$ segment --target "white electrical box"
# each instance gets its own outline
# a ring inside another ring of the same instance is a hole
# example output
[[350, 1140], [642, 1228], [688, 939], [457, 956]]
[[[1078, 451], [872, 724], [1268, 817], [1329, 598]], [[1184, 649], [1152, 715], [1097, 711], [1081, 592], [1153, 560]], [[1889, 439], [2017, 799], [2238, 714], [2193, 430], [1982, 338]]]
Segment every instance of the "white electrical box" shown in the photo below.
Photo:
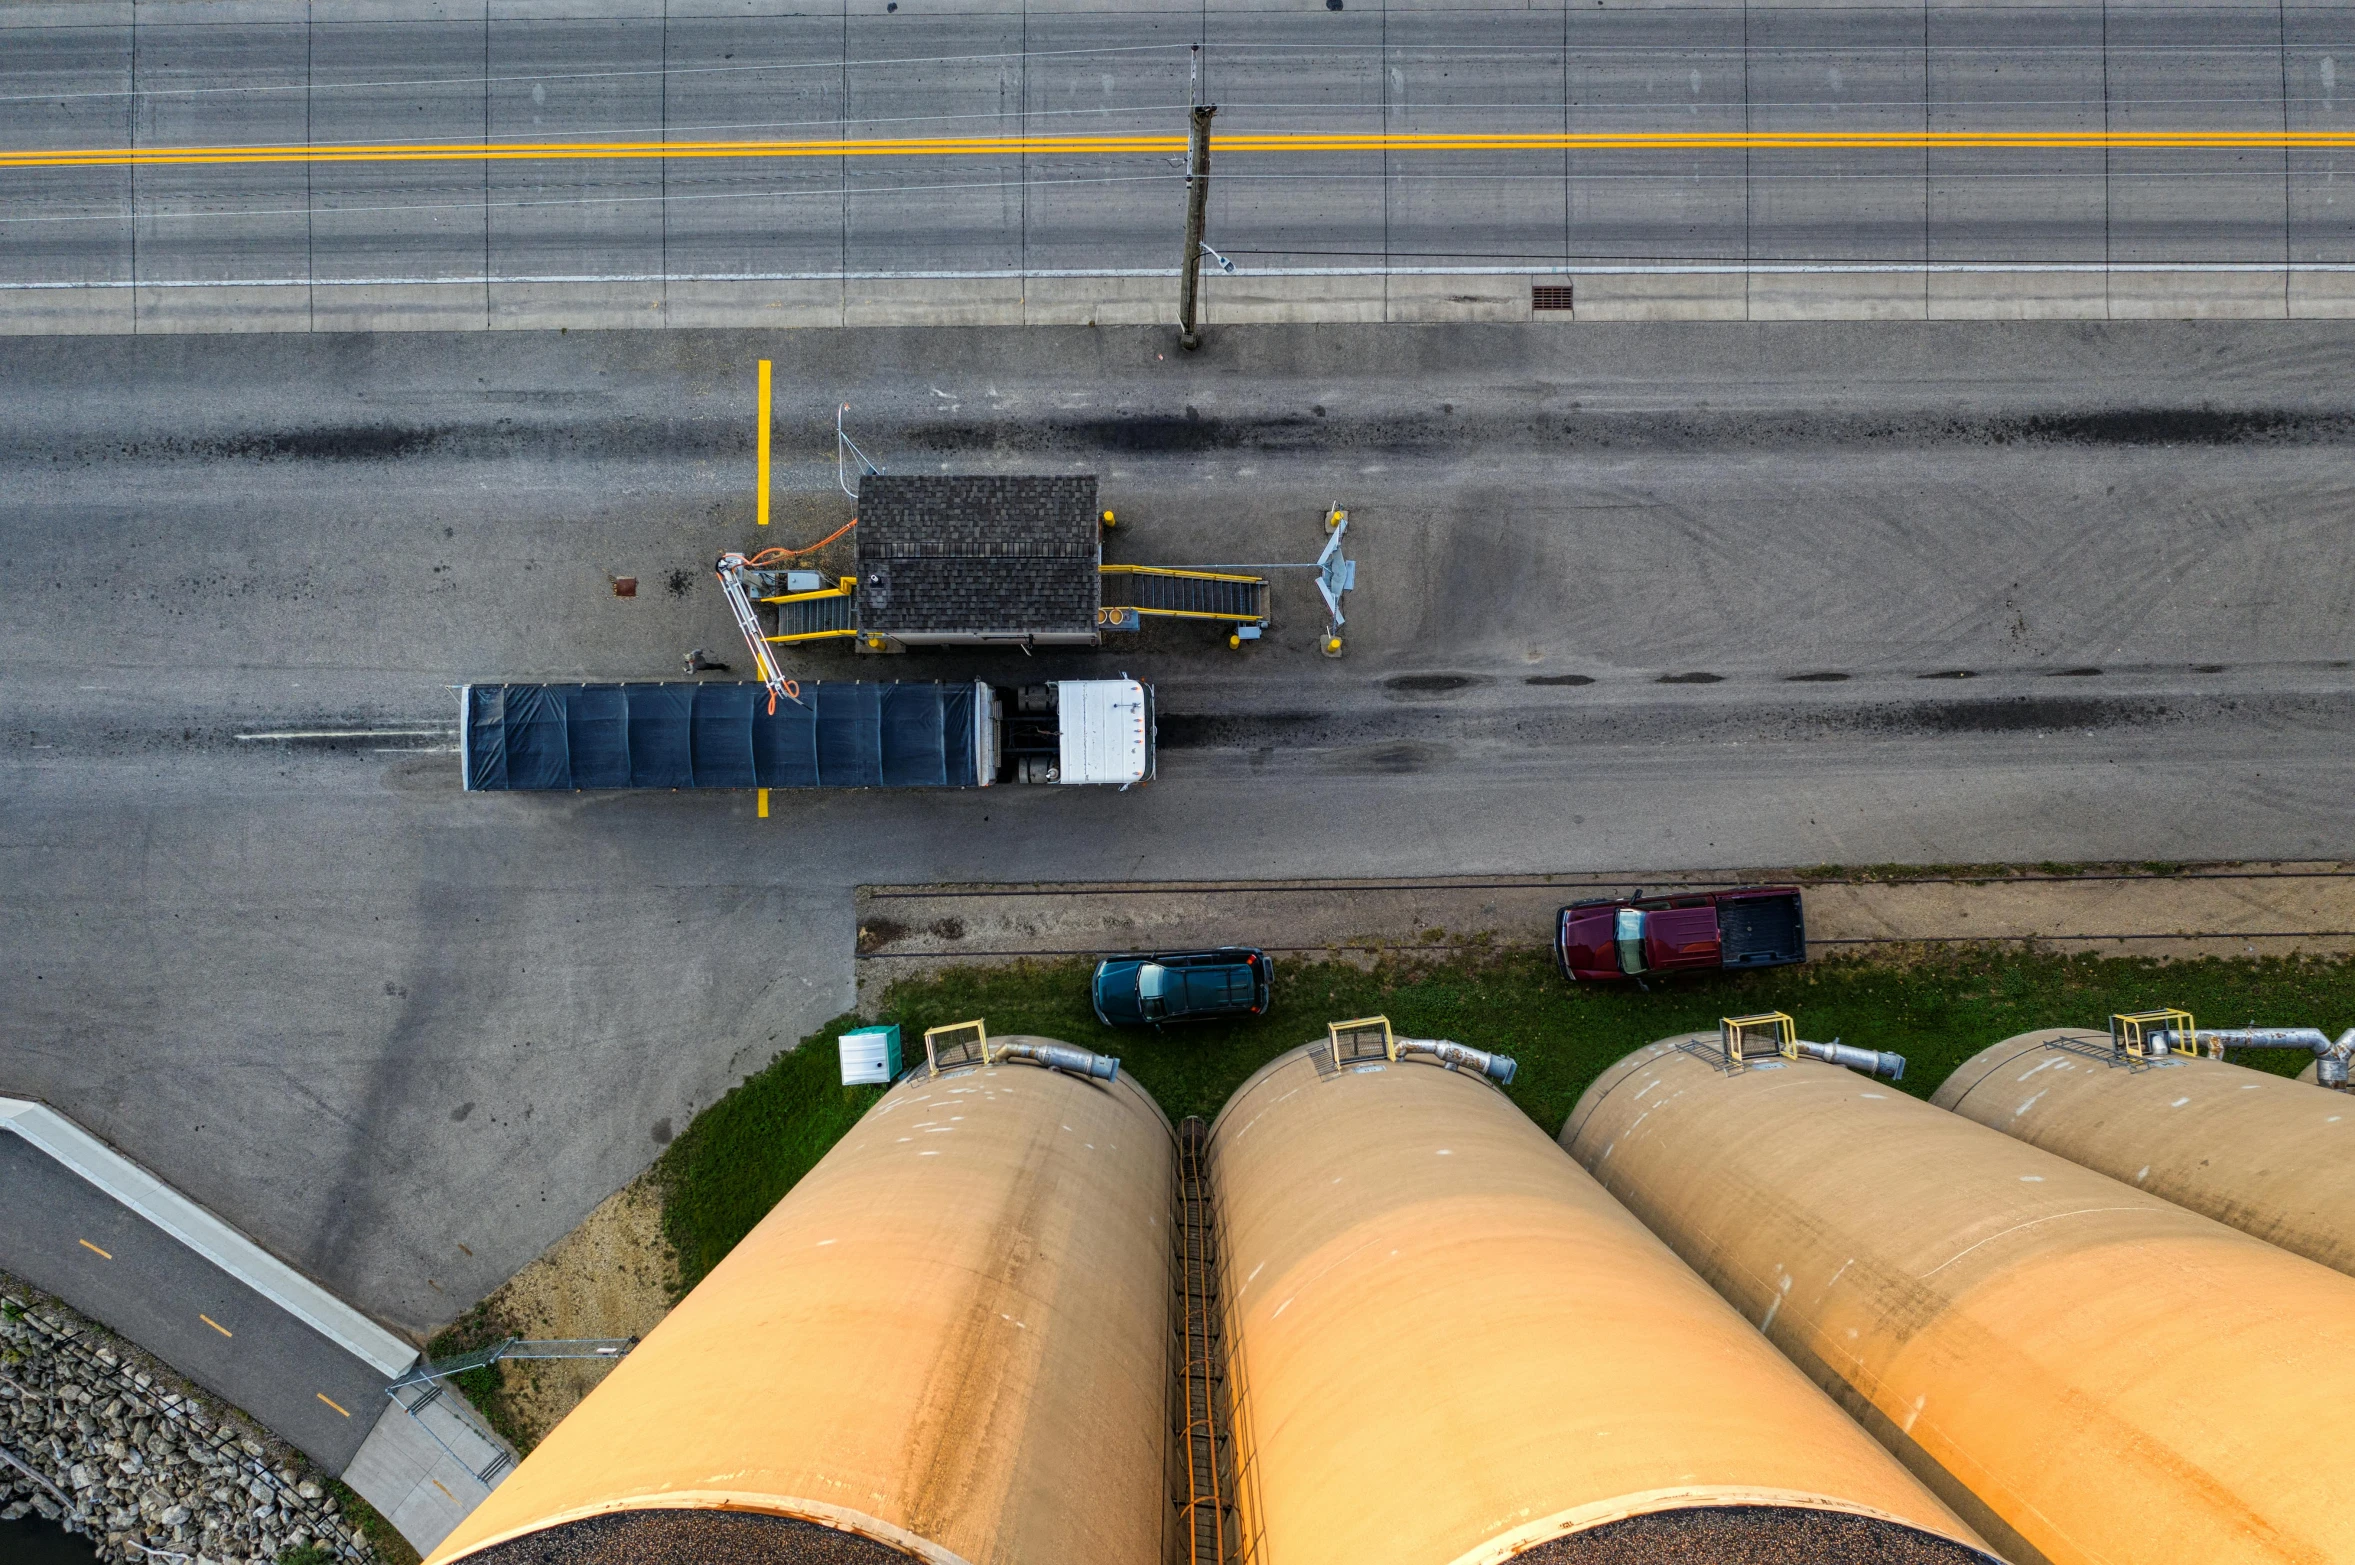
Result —
[[786, 592], [793, 594], [821, 591], [825, 585], [825, 578], [821, 573], [814, 571], [788, 570], [785, 577]]
[[887, 1085], [898, 1077], [901, 1066], [900, 1032], [896, 1023], [844, 1032], [838, 1040], [842, 1084], [847, 1085]]

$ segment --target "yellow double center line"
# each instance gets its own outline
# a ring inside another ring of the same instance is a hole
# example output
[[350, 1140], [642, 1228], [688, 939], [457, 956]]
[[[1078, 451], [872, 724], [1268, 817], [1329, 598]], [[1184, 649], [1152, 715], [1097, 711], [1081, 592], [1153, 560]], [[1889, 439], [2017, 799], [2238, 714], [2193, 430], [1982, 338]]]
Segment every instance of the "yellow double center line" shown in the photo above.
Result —
[[[620, 160], [1010, 157], [1026, 155], [1075, 157], [1183, 156], [1188, 143], [1183, 135], [1050, 135], [857, 139], [509, 142], [416, 142], [309, 145], [160, 147], [0, 151], [0, 168], [41, 168]], [[1780, 151], [2260, 151], [2355, 149], [2355, 131], [2161, 131], [2001, 132], [1988, 131], [1630, 132], [1541, 132], [1231, 133], [1216, 138], [1218, 156], [1406, 152], [1473, 153], [1522, 151], [1649, 152]]]

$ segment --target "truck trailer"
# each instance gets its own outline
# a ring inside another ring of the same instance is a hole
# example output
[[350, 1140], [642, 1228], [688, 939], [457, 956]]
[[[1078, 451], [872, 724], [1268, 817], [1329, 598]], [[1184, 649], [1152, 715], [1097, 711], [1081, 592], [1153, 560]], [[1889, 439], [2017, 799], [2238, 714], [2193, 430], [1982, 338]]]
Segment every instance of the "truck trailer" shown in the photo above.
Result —
[[1004, 783], [1132, 785], [1156, 774], [1156, 724], [1151, 686], [1127, 678], [1000, 686], [985, 681], [809, 682], [775, 697], [759, 682], [661, 682], [581, 684], [469, 684], [462, 689], [461, 762], [467, 791], [892, 787], [983, 787]]

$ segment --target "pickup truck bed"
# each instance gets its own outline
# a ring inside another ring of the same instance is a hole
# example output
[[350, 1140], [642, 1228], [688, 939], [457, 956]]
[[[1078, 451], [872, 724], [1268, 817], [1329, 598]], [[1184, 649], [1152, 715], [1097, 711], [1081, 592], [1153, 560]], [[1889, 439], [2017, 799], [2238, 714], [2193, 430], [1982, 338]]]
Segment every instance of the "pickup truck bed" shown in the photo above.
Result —
[[1721, 903], [1717, 911], [1722, 966], [1726, 968], [1787, 964], [1805, 960], [1805, 945], [1799, 898], [1795, 893], [1788, 897], [1752, 898]]

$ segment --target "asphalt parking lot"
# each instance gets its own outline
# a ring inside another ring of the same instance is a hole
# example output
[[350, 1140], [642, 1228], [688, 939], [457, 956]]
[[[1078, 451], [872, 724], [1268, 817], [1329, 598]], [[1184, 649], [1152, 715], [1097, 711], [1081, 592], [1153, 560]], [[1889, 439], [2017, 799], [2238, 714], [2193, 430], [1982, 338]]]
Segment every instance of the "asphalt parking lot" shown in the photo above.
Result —
[[[2163, 327], [1233, 330], [1189, 360], [1153, 330], [32, 341], [0, 345], [13, 416], [0, 436], [0, 531], [18, 600], [0, 628], [0, 1049], [8, 1091], [52, 1102], [372, 1313], [412, 1331], [442, 1323], [568, 1229], [731, 1081], [851, 1002], [857, 884], [1612, 871], [1806, 863], [2335, 858], [2348, 840], [2344, 507], [2355, 473], [2334, 330], [2217, 322]], [[1091, 655], [796, 659], [804, 678], [1129, 670], [1164, 690], [1163, 776], [1147, 790], [776, 797], [765, 821], [748, 795], [464, 796], [450, 751], [458, 683], [474, 679], [674, 678], [685, 649], [731, 644], [707, 564], [722, 547], [814, 541], [851, 514], [834, 485], [831, 412], [846, 399], [862, 444], [894, 470], [1095, 471], [1122, 519], [1112, 557], [1166, 563], [1308, 559], [1327, 503], [1348, 504], [1361, 571], [1346, 658], [1317, 659], [1305, 590], [1287, 579], [1272, 641], [1242, 654], [1175, 632]], [[752, 363], [779, 366], [779, 512], [766, 540], [750, 525]]]

